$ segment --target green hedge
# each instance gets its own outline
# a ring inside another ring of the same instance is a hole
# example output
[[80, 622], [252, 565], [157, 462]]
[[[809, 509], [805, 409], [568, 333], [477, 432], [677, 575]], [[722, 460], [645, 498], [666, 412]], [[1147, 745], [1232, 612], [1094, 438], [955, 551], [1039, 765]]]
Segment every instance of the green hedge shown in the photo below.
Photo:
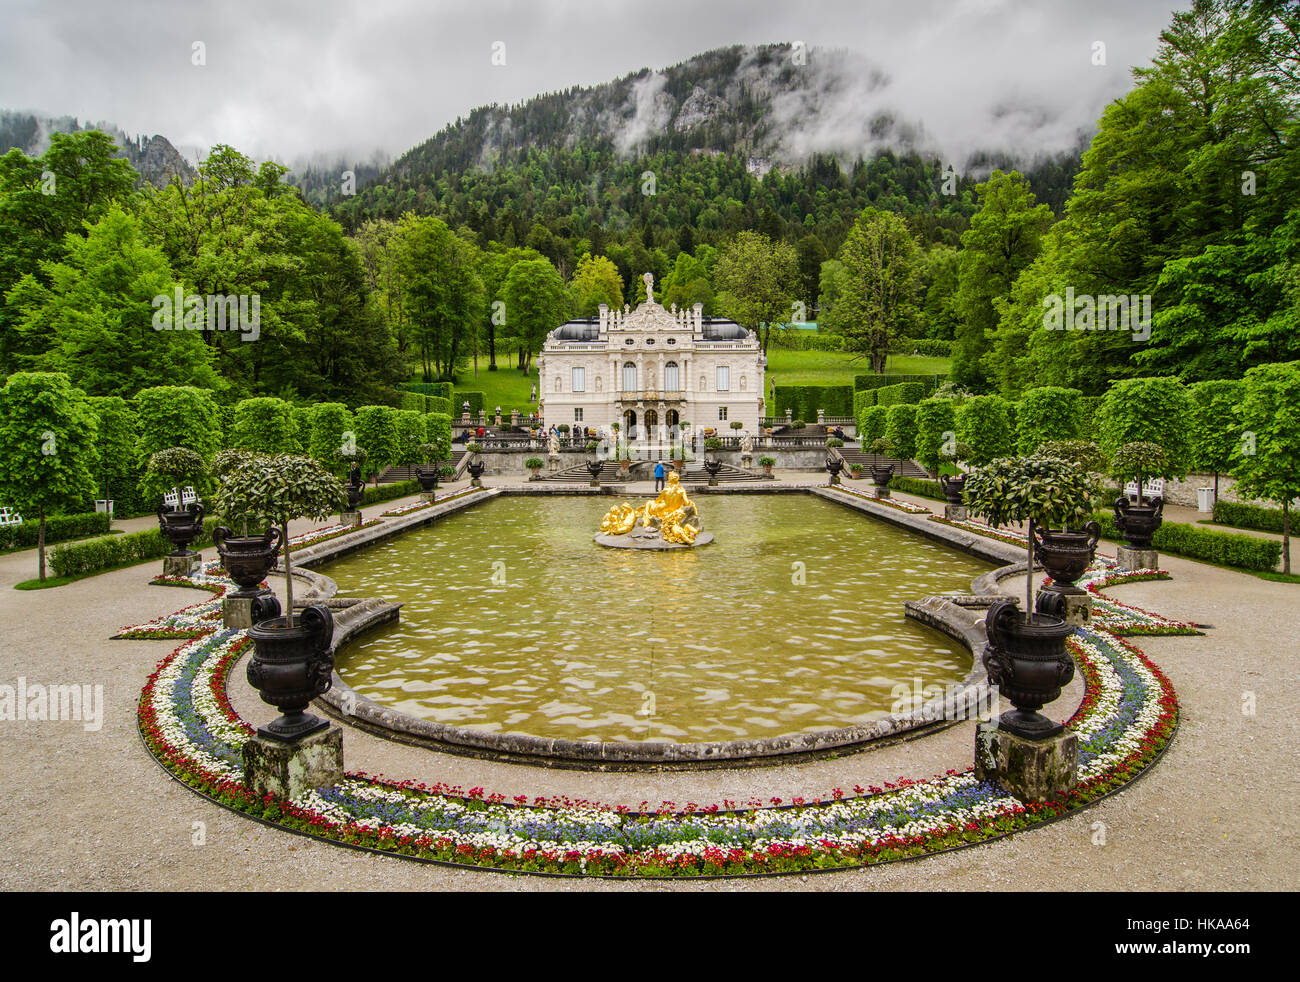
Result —
[[946, 497], [939, 482], [930, 480], [904, 477], [896, 475], [889, 480], [889, 487], [900, 492], [946, 502]]
[[[107, 513], [88, 512], [79, 514], [51, 516], [46, 518], [45, 541], [47, 545], [87, 536], [106, 534], [110, 528]], [[0, 527], [0, 549], [24, 549], [36, 546], [40, 527], [39, 519], [25, 519], [22, 525]]]
[[[1281, 509], [1263, 507], [1219, 500], [1214, 503], [1212, 518], [1214, 522], [1226, 525], [1281, 534], [1283, 530], [1283, 514]], [[1291, 511], [1290, 531], [1295, 534], [1297, 525], [1295, 512]]]
[[451, 402], [450, 398], [434, 396], [428, 396], [425, 401], [426, 406], [425, 413], [435, 413], [450, 416], [452, 415]]
[[407, 392], [412, 392], [427, 396], [445, 398], [450, 398], [452, 391], [452, 383], [445, 382], [407, 382], [400, 387]]
[[[173, 546], [162, 534], [159, 528], [150, 528], [143, 531], [62, 544], [49, 553], [49, 563], [54, 576], [85, 576], [118, 567], [161, 558], [174, 550]], [[200, 549], [211, 544], [211, 533], [221, 519], [213, 515], [204, 521], [202, 536], [188, 548]]]
[[866, 374], [854, 376], [853, 389], [858, 391], [883, 388], [910, 382], [919, 383], [924, 386], [925, 395], [933, 392], [950, 377], [945, 374], [929, 375], [907, 374]]
[[362, 507], [378, 503], [385, 502], [419, 493], [420, 489], [419, 483], [414, 480], [407, 480], [368, 488], [363, 492]]
[[917, 404], [925, 398], [929, 390], [920, 382], [910, 381], [876, 389], [876, 404], [882, 406], [888, 406], [904, 404]]
[[788, 350], [843, 351], [843, 336], [805, 329], [772, 330], [769, 342], [771, 347]]
[[402, 392], [397, 409], [417, 412], [422, 414], [427, 411], [426, 407], [428, 402], [428, 397], [418, 393], [408, 392]]
[[951, 357], [953, 342], [949, 340], [926, 338], [896, 337], [890, 343], [890, 352], [898, 354], [913, 354], [922, 356], [941, 357]]
[[476, 420], [480, 409], [495, 408], [485, 406], [485, 393], [478, 391], [471, 391], [455, 390], [451, 397], [453, 409], [453, 415], [459, 419], [464, 412], [463, 405], [467, 400], [470, 405], [471, 416]]
[[776, 390], [774, 416], [784, 416], [788, 408], [796, 419], [803, 419], [810, 423], [816, 421], [818, 409], [824, 409], [826, 416], [854, 417], [854, 390], [848, 385], [829, 386], [809, 385], [777, 385]]
[[[1153, 537], [1152, 548], [1157, 551], [1234, 568], [1256, 571], [1273, 571], [1282, 555], [1280, 541], [1235, 533], [1214, 531], [1189, 524], [1164, 521]], [[1117, 530], [1112, 512], [1098, 512], [1093, 516], [1101, 526], [1103, 538], [1121, 542], [1123, 537]]]

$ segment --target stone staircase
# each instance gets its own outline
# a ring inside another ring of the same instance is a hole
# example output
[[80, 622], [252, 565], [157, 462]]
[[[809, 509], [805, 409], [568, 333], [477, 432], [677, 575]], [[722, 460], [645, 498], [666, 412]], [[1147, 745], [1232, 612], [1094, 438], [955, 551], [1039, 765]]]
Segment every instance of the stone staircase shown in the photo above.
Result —
[[859, 449], [847, 447], [839, 448], [839, 454], [845, 462], [846, 469], [856, 463], [862, 465], [864, 475], [869, 475], [869, 466], [877, 466], [894, 465], [894, 475], [904, 477], [926, 479], [932, 479], [927, 471], [913, 460], [900, 460], [864, 452]]
[[[604, 461], [599, 477], [600, 483], [624, 483], [634, 481], [654, 481], [654, 463], [649, 461], [634, 461], [626, 474], [616, 461]], [[584, 464], [571, 466], [542, 477], [541, 481], [565, 483], [590, 483], [591, 475]], [[761, 481], [765, 479], [760, 475], [729, 464], [723, 464], [717, 476], [719, 484]], [[684, 484], [703, 484], [708, 482], [709, 476], [702, 463], [690, 463], [680, 477]]]

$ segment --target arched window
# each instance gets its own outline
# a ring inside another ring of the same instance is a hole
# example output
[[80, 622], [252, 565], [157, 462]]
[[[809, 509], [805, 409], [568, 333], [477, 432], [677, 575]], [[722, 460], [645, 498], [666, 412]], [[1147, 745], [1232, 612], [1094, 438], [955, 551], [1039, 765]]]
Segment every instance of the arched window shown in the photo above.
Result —
[[664, 373], [664, 387], [665, 391], [675, 392], [680, 390], [680, 385], [678, 365], [674, 362], [669, 361], [665, 366]]
[[631, 392], [636, 391], [637, 387], [636, 378], [636, 367], [634, 363], [629, 361], [624, 364], [622, 375], [622, 390], [625, 392]]

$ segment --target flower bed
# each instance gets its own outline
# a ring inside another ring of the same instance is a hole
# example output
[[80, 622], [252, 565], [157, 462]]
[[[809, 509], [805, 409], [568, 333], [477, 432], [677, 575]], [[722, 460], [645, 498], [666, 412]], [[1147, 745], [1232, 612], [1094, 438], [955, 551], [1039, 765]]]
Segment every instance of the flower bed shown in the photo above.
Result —
[[1138, 648], [1103, 630], [1081, 630], [1068, 642], [1085, 679], [1085, 698], [1068, 724], [1080, 737], [1079, 785], [1070, 793], [1046, 804], [1024, 804], [966, 770], [880, 788], [856, 788], [851, 796], [836, 788], [822, 799], [697, 805], [677, 806], [667, 801], [655, 812], [577, 802], [505, 797], [484, 792], [394, 783], [354, 772], [339, 784], [286, 803], [253, 796], [242, 783], [241, 747], [254, 729], [234, 712], [225, 694], [225, 679], [247, 641], [242, 630], [215, 631], [183, 644], [161, 662], [143, 689], [139, 710], [139, 729], [152, 754], [177, 778], [225, 806], [282, 827], [331, 841], [428, 861], [495, 870], [629, 877], [740, 875], [854, 867], [910, 858], [986, 841], [1061, 817], [1127, 784], [1155, 760], [1173, 734], [1179, 709], [1171, 684]]
[[995, 529], [991, 527], [971, 520], [959, 521], [952, 520], [942, 516], [932, 515], [930, 520], [980, 535], [995, 539], [1002, 542], [1028, 549], [1028, 536], [1024, 533], [1020, 533], [1007, 529]]
[[439, 505], [445, 502], [480, 492], [481, 488], [469, 488], [437, 498], [432, 502], [418, 501], [382, 512], [380, 517], [396, 517]]
[[840, 492], [850, 496], [860, 498], [881, 505], [893, 508], [911, 514], [931, 514], [928, 508], [910, 502], [888, 498], [879, 498], [839, 485], [835, 486], [827, 484], [819, 487]]
[[290, 551], [295, 551], [302, 548], [318, 544], [350, 533], [381, 524], [378, 518], [373, 518], [364, 521], [357, 525], [348, 525], [336, 524], [312, 530], [290, 538], [288, 544]]
[[195, 588], [213, 592], [215, 596], [144, 624], [125, 628], [111, 638], [131, 640], [144, 639], [181, 639], [198, 637], [220, 628], [222, 616], [222, 597], [234, 583], [223, 575], [219, 561], [209, 561], [201, 572], [192, 576], [160, 576], [150, 581], [151, 585]]

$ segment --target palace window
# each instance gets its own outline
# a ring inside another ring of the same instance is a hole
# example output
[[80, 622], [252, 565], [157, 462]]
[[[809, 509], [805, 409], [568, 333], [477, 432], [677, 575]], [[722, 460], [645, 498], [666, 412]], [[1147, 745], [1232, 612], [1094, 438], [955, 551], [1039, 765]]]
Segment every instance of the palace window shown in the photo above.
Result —
[[574, 367], [572, 370], [572, 391], [576, 393], [585, 392], [585, 368], [581, 367]]
[[669, 362], [665, 364], [664, 375], [664, 387], [665, 391], [675, 392], [680, 390], [680, 382], [678, 365], [674, 362]]
[[730, 375], [728, 366], [718, 366], [716, 370], [716, 391], [722, 392], [730, 390]]
[[583, 408], [574, 408], [574, 422], [583, 422]]
[[631, 362], [624, 363], [622, 374], [622, 390], [625, 392], [631, 392], [636, 391], [637, 387], [636, 378], [636, 368], [635, 364]]
[[718, 417], [719, 421], [727, 421], [728, 417], [728, 411], [727, 407], [720, 407]]

